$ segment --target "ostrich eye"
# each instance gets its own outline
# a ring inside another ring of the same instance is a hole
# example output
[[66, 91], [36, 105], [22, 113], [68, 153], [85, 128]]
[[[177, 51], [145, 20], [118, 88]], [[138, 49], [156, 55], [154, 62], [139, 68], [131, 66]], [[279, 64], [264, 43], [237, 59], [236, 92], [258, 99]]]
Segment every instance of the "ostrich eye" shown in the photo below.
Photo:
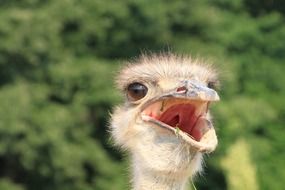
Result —
[[136, 83], [138, 82], [130, 84], [127, 88], [127, 92], [128, 98], [132, 101], [136, 101], [142, 99], [146, 95], [148, 90], [147, 87], [140, 83]]
[[209, 83], [208, 81], [207, 87], [212, 89], [216, 89], [216, 83], [212, 81], [210, 81]]

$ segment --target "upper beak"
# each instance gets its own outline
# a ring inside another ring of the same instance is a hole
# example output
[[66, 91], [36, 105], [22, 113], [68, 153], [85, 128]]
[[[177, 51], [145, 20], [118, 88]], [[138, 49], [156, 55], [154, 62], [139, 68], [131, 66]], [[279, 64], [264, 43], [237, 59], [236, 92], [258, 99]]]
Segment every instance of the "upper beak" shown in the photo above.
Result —
[[171, 97], [184, 98], [196, 100], [207, 101], [219, 101], [220, 99], [218, 93], [214, 90], [206, 86], [205, 85], [193, 80], [185, 80], [181, 82], [181, 84], [176, 88], [171, 90], [171, 91], [164, 94], [163, 94], [161, 98]]

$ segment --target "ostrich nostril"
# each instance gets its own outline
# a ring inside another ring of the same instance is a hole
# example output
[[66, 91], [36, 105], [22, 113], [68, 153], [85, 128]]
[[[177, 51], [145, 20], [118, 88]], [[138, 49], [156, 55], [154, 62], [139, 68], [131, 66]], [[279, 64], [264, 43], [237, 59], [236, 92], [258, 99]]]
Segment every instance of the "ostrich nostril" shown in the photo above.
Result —
[[184, 86], [177, 88], [176, 92], [181, 93], [185, 93], [189, 90]]

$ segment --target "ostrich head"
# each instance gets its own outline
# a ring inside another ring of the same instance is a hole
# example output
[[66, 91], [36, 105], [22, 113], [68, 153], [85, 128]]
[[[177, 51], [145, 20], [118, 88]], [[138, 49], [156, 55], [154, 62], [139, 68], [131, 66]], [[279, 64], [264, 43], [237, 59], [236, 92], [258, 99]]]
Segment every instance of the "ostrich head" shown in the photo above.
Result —
[[[209, 112], [209, 104], [214, 101], [218, 101], [219, 97], [217, 93], [214, 89], [218, 82], [216, 73], [210, 66], [203, 63], [198, 60], [194, 60], [189, 57], [181, 57], [169, 54], [164, 54], [160, 55], [144, 56], [129, 64], [122, 69], [117, 78], [117, 85], [125, 96], [125, 100], [124, 104], [116, 108], [112, 116], [111, 125], [111, 133], [116, 143], [128, 151], [132, 157], [133, 169], [134, 173], [133, 182], [135, 189], [147, 189], [155, 186], [145, 185], [148, 183], [158, 183], [159, 180], [166, 184], [170, 181], [173, 189], [179, 182], [180, 187], [184, 186], [189, 177], [201, 170], [202, 156], [203, 152], [211, 152], [217, 147], [217, 139]], [[162, 189], [168, 189], [161, 186]]]

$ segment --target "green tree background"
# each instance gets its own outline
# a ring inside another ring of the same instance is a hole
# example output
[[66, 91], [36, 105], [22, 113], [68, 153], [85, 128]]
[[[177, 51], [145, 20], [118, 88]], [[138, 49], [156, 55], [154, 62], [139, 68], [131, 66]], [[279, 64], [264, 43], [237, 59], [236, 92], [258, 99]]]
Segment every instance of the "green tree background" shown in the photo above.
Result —
[[113, 148], [107, 129], [109, 113], [113, 105], [120, 102], [121, 98], [116, 91], [112, 81], [117, 68], [124, 60], [137, 56], [142, 52], [149, 51], [155, 52], [164, 50], [201, 57], [211, 60], [221, 70], [222, 82], [221, 93], [222, 101], [213, 106], [214, 115], [220, 143], [216, 153], [206, 157], [206, 165], [204, 175], [195, 179], [196, 189], [248, 189], [277, 190], [284, 189], [285, 169], [285, 153], [284, 148], [285, 98], [285, 2], [281, 0], [175, 0], [136, 0], [106, 1], [96, 0], [0, 0], [0, 190], [121, 190], [129, 188], [128, 177], [128, 161], [124, 154]]

